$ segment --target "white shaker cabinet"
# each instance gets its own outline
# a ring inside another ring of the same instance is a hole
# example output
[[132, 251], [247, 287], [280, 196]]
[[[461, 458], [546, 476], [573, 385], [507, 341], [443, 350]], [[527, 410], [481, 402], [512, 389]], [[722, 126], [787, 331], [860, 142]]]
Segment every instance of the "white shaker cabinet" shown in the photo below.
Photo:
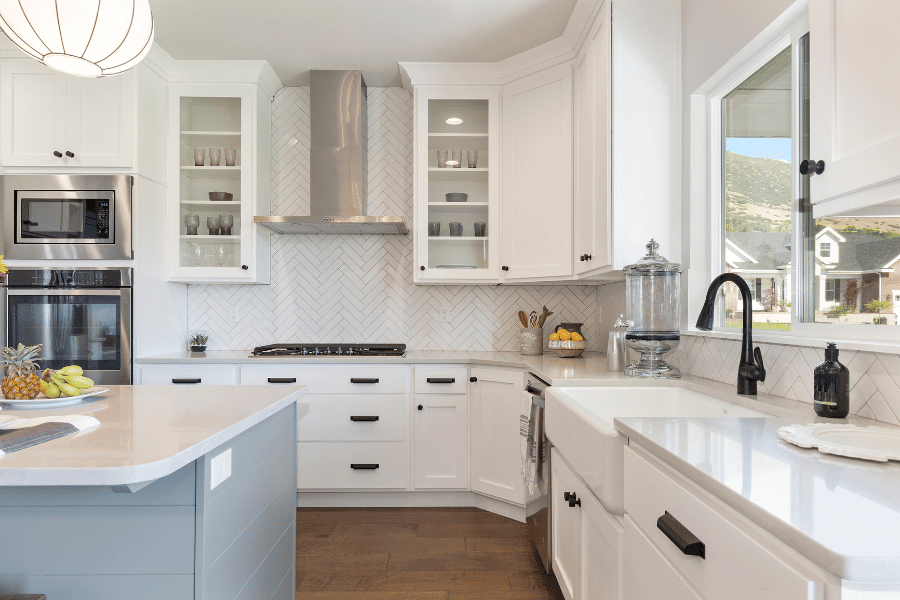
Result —
[[414, 433], [413, 461], [414, 471], [414, 488], [419, 489], [468, 489], [468, 430], [469, 426], [468, 411], [468, 369], [464, 366], [428, 366], [414, 368], [414, 381], [415, 393], [413, 405]]
[[100, 78], [82, 78], [65, 75], [50, 69], [33, 60], [5, 60], [0, 67], [0, 162], [7, 167], [56, 167], [127, 168], [132, 166], [134, 140], [135, 74], [131, 71], [115, 76]]
[[900, 3], [893, 0], [809, 0], [810, 33], [810, 159], [824, 162], [824, 173], [810, 177], [811, 199], [814, 204], [835, 200], [843, 210], [867, 206], [900, 196], [900, 163], [895, 159], [900, 153], [900, 80], [897, 76], [897, 66], [900, 62], [900, 46], [896, 42], [896, 26], [900, 19]]
[[505, 281], [572, 276], [573, 186], [572, 168], [573, 110], [573, 77], [571, 64], [562, 64], [533, 74], [505, 85], [503, 91], [503, 244], [502, 261]]
[[470, 389], [471, 415], [470, 424], [470, 453], [471, 457], [470, 478], [472, 491], [520, 505], [525, 503], [524, 481], [521, 473], [520, 430], [519, 423], [523, 407], [524, 373], [520, 371], [482, 368], [470, 369], [473, 380]]

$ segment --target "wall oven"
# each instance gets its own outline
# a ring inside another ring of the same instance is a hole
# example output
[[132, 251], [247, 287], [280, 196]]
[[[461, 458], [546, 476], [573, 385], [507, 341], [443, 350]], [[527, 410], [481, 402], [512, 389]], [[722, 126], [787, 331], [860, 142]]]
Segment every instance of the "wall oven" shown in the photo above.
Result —
[[125, 175], [8, 175], [2, 176], [2, 226], [0, 230], [0, 253], [8, 259], [132, 259], [131, 204], [133, 177]]
[[131, 384], [132, 340], [132, 268], [60, 269], [12, 269], [2, 290], [4, 312], [2, 338], [6, 346], [43, 344], [40, 363], [41, 368], [59, 369], [71, 364], [81, 365], [86, 375], [98, 384]]

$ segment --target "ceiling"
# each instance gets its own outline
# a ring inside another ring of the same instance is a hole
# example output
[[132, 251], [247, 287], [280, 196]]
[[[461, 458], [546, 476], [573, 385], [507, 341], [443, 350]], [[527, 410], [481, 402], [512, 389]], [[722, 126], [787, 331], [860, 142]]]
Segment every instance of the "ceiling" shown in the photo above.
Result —
[[401, 85], [397, 62], [495, 62], [561, 36], [577, 0], [454, 0], [447, 2], [422, 0], [150, 0], [155, 22], [155, 41], [175, 59], [262, 59], [268, 61], [286, 86], [307, 85], [309, 69], [361, 69], [368, 86], [377, 87]]

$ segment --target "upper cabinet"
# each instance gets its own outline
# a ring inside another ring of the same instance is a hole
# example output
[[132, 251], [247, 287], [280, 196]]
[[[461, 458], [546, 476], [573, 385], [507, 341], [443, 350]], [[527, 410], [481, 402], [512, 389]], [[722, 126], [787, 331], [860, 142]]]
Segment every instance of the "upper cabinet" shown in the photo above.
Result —
[[[401, 63], [401, 73], [416, 95], [415, 228], [417, 254], [415, 279], [417, 283], [541, 283], [622, 278], [622, 268], [642, 257], [648, 240], [654, 237], [674, 260], [678, 260], [681, 207], [681, 116], [679, 112], [679, 4], [677, 0], [606, 0], [578, 11], [575, 35], [533, 49], [499, 63]], [[451, 103], [487, 99], [487, 129], [453, 134], [443, 120], [432, 118], [446, 107], [463, 108]], [[478, 170], [438, 168], [436, 151], [460, 148], [464, 168], [467, 152], [478, 140], [488, 148], [486, 164], [479, 153]], [[445, 200], [446, 192], [469, 192], [468, 206], [449, 207]], [[485, 223], [487, 239], [470, 239], [469, 232], [479, 218]], [[452, 143], [453, 135], [466, 136], [467, 147]], [[462, 180], [479, 182], [476, 190]]]
[[500, 182], [499, 177], [500, 93], [497, 87], [435, 88], [416, 89], [415, 112], [415, 182], [416, 281], [496, 281], [499, 273]]
[[509, 281], [572, 276], [573, 198], [572, 194], [573, 82], [571, 64], [563, 64], [523, 78], [503, 87], [503, 262], [504, 280]]
[[269, 233], [252, 221], [255, 215], [269, 214], [269, 176], [270, 104], [254, 84], [174, 84], [169, 86], [169, 147], [168, 275], [169, 281], [211, 283], [267, 283], [270, 276]]
[[896, 65], [900, 64], [900, 47], [895, 40], [896, 25], [900, 20], [900, 4], [892, 0], [874, 0], [867, 2], [848, 0], [809, 0], [810, 33], [810, 159], [824, 162], [824, 172], [810, 179], [811, 200], [815, 204], [834, 200], [840, 209], [852, 209], [900, 197], [900, 163], [894, 159], [900, 152], [900, 80], [896, 75]]
[[33, 60], [4, 60], [0, 66], [0, 163], [6, 167], [54, 167], [127, 168], [133, 166], [135, 82], [135, 73], [129, 71], [117, 76], [93, 79], [68, 76], [52, 70]]

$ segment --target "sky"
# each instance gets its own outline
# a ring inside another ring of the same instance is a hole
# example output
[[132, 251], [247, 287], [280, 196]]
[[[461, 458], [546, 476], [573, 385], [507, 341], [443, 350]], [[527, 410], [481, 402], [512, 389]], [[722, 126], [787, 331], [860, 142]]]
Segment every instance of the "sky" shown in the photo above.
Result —
[[732, 152], [746, 156], [767, 158], [779, 160], [786, 162], [791, 162], [791, 138], [726, 138], [726, 150]]

